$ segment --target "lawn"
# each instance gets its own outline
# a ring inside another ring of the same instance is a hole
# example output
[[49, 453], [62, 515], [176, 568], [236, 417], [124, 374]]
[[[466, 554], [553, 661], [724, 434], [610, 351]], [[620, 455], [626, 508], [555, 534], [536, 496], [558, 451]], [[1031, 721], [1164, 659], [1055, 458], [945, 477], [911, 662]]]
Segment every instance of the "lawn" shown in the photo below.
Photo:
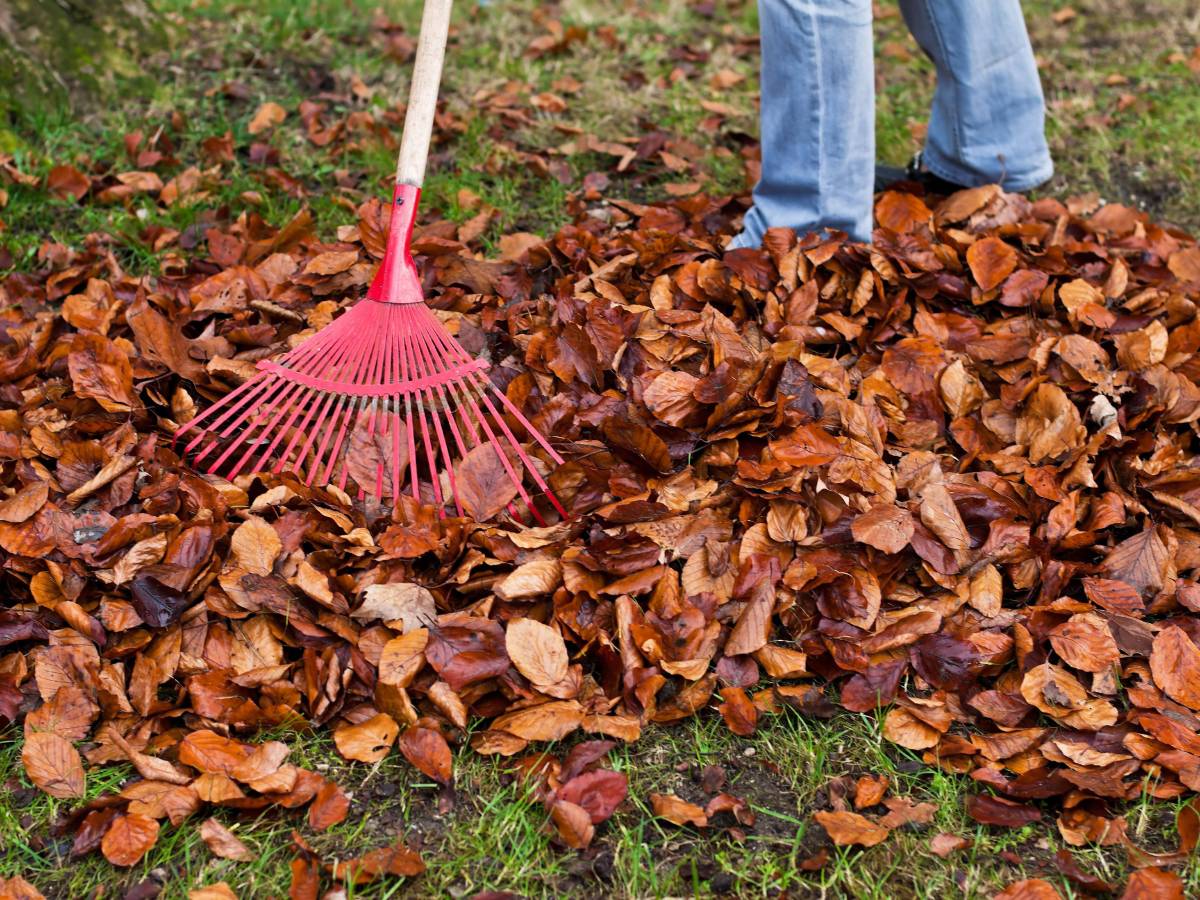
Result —
[[[71, 837], [51, 827], [68, 806], [32, 788], [22, 768], [20, 729], [0, 734], [0, 877], [23, 876], [50, 897], [109, 897], [152, 881], [168, 899], [223, 881], [241, 898], [287, 895], [296, 832], [325, 858], [344, 858], [404, 836], [429, 868], [418, 879], [390, 878], [346, 891], [346, 897], [453, 896], [504, 890], [523, 897], [678, 896], [988, 897], [1023, 877], [1044, 877], [1069, 898], [1081, 890], [1056, 867], [1055, 854], [1067, 846], [1051, 819], [1009, 831], [976, 824], [962, 806], [974, 783], [883, 740], [875, 716], [841, 712], [819, 719], [789, 709], [764, 717], [752, 737], [733, 736], [714, 709], [676, 725], [650, 727], [639, 741], [615, 749], [610, 764], [629, 778], [629, 798], [585, 852], [556, 847], [542, 805], [506, 759], [456, 750], [453, 803], [394, 752], [373, 766], [343, 761], [325, 731], [281, 730], [258, 737], [284, 739], [294, 761], [334, 779], [352, 796], [348, 819], [319, 834], [286, 810], [215, 815], [257, 854], [249, 863], [210, 855], [195, 827], [166, 828], [152, 851], [130, 870], [116, 870], [98, 854], [68, 860]], [[0, 134], [7, 174], [0, 174], [0, 268], [17, 279], [40, 266], [52, 244], [106, 246], [118, 266], [133, 274], [168, 274], [196, 249], [210, 223], [255, 215], [277, 226], [310, 209], [319, 234], [331, 242], [365, 199], [387, 192], [419, 3], [346, 0], [160, 0], [170, 46], [143, 48], [142, 74], [99, 104], [48, 104], [16, 114]], [[433, 148], [423, 216], [479, 238], [484, 255], [501, 253], [500, 237], [518, 231], [550, 236], [599, 194], [642, 203], [697, 193], [742, 194], [748, 190], [756, 127], [756, 15], [753, 2], [492, 2], [459, 6], [448, 55], [438, 144]], [[1190, 0], [1036, 2], [1025, 4], [1047, 94], [1049, 130], [1057, 172], [1041, 196], [1076, 197], [1081, 207], [1120, 201], [1192, 232], [1200, 228], [1200, 21]], [[890, 2], [877, 6], [878, 135], [881, 157], [900, 164], [918, 150], [933, 75]], [[811, 817], [862, 776], [887, 777], [887, 797], [934, 805], [927, 820], [902, 826], [885, 842], [868, 849], [834, 847]], [[146, 168], [147, 154], [165, 154], [196, 170], [202, 188], [169, 208], [137, 200], [78, 200], [46, 187], [52, 170], [66, 163], [95, 175]], [[649, 794], [673, 794], [703, 806], [719, 777], [755, 813], [752, 826], [722, 815], [706, 828], [674, 826], [653, 815]], [[1153, 852], [1175, 848], [1178, 803], [1147, 796], [1124, 808], [1134, 842]], [[1071, 847], [1083, 870], [1117, 885], [1131, 872], [1123, 847]], [[131, 766], [89, 769], [88, 799], [120, 787]], [[372, 112], [372, 123], [320, 143], [320, 130], [349, 110]], [[288, 113], [273, 129], [250, 131], [256, 112], [271, 101]], [[639, 156], [615, 173], [612, 159], [639, 145], [668, 151], [661, 157]], [[1200, 859], [1181, 869], [1188, 896], [1200, 895]], [[966, 842], [943, 859], [930, 845], [943, 832]]]

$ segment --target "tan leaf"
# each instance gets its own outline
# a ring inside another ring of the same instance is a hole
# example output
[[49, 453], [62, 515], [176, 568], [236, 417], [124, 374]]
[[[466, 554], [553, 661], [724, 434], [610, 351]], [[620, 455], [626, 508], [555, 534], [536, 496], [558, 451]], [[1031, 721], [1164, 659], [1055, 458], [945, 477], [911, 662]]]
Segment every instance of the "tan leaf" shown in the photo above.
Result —
[[932, 531], [946, 547], [953, 551], [964, 551], [970, 548], [970, 538], [965, 525], [951, 495], [942, 482], [931, 482], [925, 486], [922, 492], [920, 507], [920, 516], [922, 523]]
[[266, 576], [272, 573], [275, 561], [282, 549], [282, 543], [274, 527], [263, 519], [252, 515], [235, 530], [231, 539], [231, 564], [255, 575]]
[[527, 740], [540, 741], [548, 741], [559, 740], [577, 729], [583, 721], [583, 708], [577, 700], [549, 702], [508, 713], [495, 719], [492, 724], [493, 729], [507, 732]]
[[550, 810], [552, 820], [560, 838], [565, 845], [573, 849], [581, 849], [587, 847], [594, 838], [595, 828], [587, 811], [577, 804], [561, 799], [555, 801]]
[[455, 478], [459, 497], [466, 512], [477, 521], [484, 522], [493, 518], [518, 496], [518, 483], [521, 473], [520, 463], [511, 461], [507, 463], [490, 443], [483, 443], [468, 452], [457, 465]]
[[211, 885], [191, 889], [188, 894], [188, 900], [238, 900], [237, 894], [233, 890], [226, 882], [222, 881]]
[[928, 749], [937, 745], [941, 738], [941, 732], [937, 729], [918, 718], [910, 711], [902, 707], [893, 707], [884, 719], [883, 734], [887, 739], [909, 749], [916, 750]]
[[247, 127], [248, 132], [252, 135], [257, 135], [278, 125], [286, 119], [287, 111], [277, 103], [269, 101], [264, 103], [258, 108]]
[[389, 641], [383, 647], [378, 666], [378, 678], [383, 683], [406, 689], [426, 662], [425, 653], [430, 633], [424, 628], [419, 628]]
[[562, 580], [562, 567], [560, 561], [555, 559], [538, 559], [520, 565], [495, 586], [495, 593], [503, 599], [511, 601], [529, 599], [550, 594], [558, 587]]
[[968, 603], [983, 615], [989, 617], [995, 617], [1001, 612], [1003, 596], [1003, 586], [1002, 577], [998, 569], [993, 564], [989, 563], [972, 576], [969, 583]]
[[1013, 883], [998, 893], [994, 895], [993, 900], [1061, 900], [1061, 896], [1051, 884], [1043, 879], [1034, 878], [1021, 880]]
[[708, 818], [703, 808], [695, 804], [685, 801], [673, 794], [666, 794], [650, 793], [651, 805], [654, 815], [680, 826], [690, 824], [700, 828], [708, 825]]
[[22, 760], [30, 781], [44, 792], [58, 799], [73, 799], [83, 797], [85, 792], [85, 774], [79, 753], [70, 742], [57, 734], [49, 732], [34, 732], [26, 736], [22, 750]]
[[1109, 669], [1119, 661], [1119, 648], [1105, 620], [1093, 613], [1080, 613], [1072, 616], [1069, 620], [1050, 631], [1050, 642], [1055, 651], [1068, 665], [1080, 670], [1090, 672], [1102, 672]]
[[115, 819], [102, 839], [101, 849], [105, 858], [114, 865], [124, 867], [134, 866], [156, 843], [160, 825], [156, 820], [139, 814], [131, 813], [122, 815]]
[[441, 784], [449, 784], [452, 777], [452, 755], [449, 747], [441, 734], [431, 728], [413, 727], [404, 731], [400, 736], [398, 745], [401, 752], [409, 762], [426, 775]]
[[1159, 535], [1156, 527], [1148, 523], [1141, 532], [1126, 539], [1113, 548], [1105, 558], [1102, 567], [1104, 573], [1135, 588], [1143, 598], [1150, 598], [1164, 586], [1169, 557], [1166, 545]]
[[954, 361], [942, 371], [938, 383], [939, 392], [948, 412], [954, 417], [964, 417], [979, 408], [986, 396], [982, 382], [973, 374], [967, 370], [962, 359]]
[[803, 677], [809, 674], [807, 670], [807, 656], [804, 652], [774, 644], [768, 643], [753, 653], [755, 659], [759, 662], [770, 677], [780, 679], [790, 679]]
[[435, 624], [437, 616], [435, 598], [427, 589], [414, 583], [388, 583], [372, 585], [365, 590], [363, 602], [351, 614], [352, 618], [368, 620], [378, 619], [387, 622], [402, 621], [404, 634]]
[[944, 832], [941, 832], [930, 839], [930, 850], [936, 855], [943, 859], [947, 858], [953, 853], [970, 847], [972, 843], [970, 839]]
[[1014, 271], [1018, 261], [1017, 252], [998, 237], [987, 237], [977, 241], [968, 248], [967, 261], [976, 282], [983, 291], [989, 291], [998, 286]]
[[910, 513], [893, 504], [877, 504], [855, 518], [851, 525], [851, 533], [857, 541], [889, 554], [899, 553], [908, 543], [914, 532], [914, 526]]
[[1176, 625], [1170, 625], [1158, 633], [1154, 640], [1150, 663], [1154, 681], [1168, 697], [1193, 710], [1200, 710], [1200, 650], [1184, 630]]
[[383, 759], [389, 752], [399, 733], [399, 727], [393, 718], [385, 713], [380, 713], [358, 725], [344, 725], [334, 730], [334, 741], [343, 758], [369, 763], [374, 763]]
[[530, 618], [521, 618], [509, 622], [506, 631], [506, 650], [514, 666], [536, 686], [554, 685], [567, 677], [569, 658], [563, 638], [557, 631], [542, 623]]
[[833, 842], [839, 846], [858, 845], [869, 847], [880, 843], [888, 837], [890, 830], [857, 813], [846, 811], [835, 812], [827, 811], [819, 811], [814, 814], [814, 818], [825, 830]]
[[216, 856], [237, 861], [247, 862], [256, 858], [256, 854], [252, 851], [237, 837], [223, 825], [214, 818], [209, 818], [200, 825], [200, 835], [210, 851]]
[[0, 521], [12, 523], [20, 523], [26, 521], [44, 506], [48, 497], [49, 487], [47, 482], [38, 480], [30, 483], [10, 497], [0, 502]]
[[348, 270], [358, 261], [359, 253], [356, 249], [345, 251], [332, 251], [320, 253], [309, 261], [304, 270], [304, 274], [330, 275], [337, 274]]
[[1086, 432], [1078, 410], [1061, 388], [1054, 383], [1042, 382], [1027, 400], [1024, 409], [1017, 420], [1016, 435], [1017, 441], [1028, 446], [1030, 462], [1037, 464], [1045, 460], [1054, 459], [1080, 446], [1086, 438]]
[[671, 425], [680, 426], [700, 409], [700, 405], [691, 394], [698, 381], [696, 377], [685, 372], [674, 370], [668, 370], [658, 375], [643, 392], [643, 401], [656, 418]]

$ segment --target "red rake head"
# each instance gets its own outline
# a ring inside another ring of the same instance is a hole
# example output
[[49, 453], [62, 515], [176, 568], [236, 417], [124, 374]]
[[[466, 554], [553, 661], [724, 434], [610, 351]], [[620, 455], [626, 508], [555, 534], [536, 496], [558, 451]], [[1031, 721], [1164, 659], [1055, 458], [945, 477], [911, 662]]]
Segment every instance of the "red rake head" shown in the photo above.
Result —
[[[380, 499], [408, 492], [420, 502], [432, 501], [443, 516], [449, 502], [459, 515], [479, 513], [482, 504], [477, 487], [460, 493], [455, 467], [468, 457], [478, 466], [504, 473], [513, 491], [537, 522], [543, 521], [524, 483], [524, 472], [564, 518], [566, 514], [507, 420], [508, 416], [558, 465], [563, 459], [484, 373], [486, 362], [469, 357], [425, 305], [408, 247], [418, 190], [401, 184], [397, 189], [387, 250], [368, 297], [314, 336], [276, 360], [259, 362], [259, 373], [178, 430], [176, 440], [193, 433], [183, 452], [195, 452], [195, 462], [230, 477], [263, 470], [274, 459], [273, 472], [292, 471], [311, 484], [335, 484], [343, 491], [352, 478], [361, 498], [369, 491]], [[506, 508], [515, 516], [518, 510], [509, 501]]]

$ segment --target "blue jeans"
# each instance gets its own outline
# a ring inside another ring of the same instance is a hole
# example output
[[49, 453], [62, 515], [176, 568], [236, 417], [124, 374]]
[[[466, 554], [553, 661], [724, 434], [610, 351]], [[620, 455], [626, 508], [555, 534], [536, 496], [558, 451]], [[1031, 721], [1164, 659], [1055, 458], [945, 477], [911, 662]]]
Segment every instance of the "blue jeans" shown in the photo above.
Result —
[[[870, 241], [875, 159], [872, 0], [759, 0], [761, 47], [761, 179], [753, 191], [754, 203], [731, 247], [758, 246], [768, 226], [790, 226], [800, 234], [827, 226], [846, 231], [855, 240]], [[966, 187], [997, 182], [1008, 190], [1027, 190], [1049, 179], [1054, 170], [1044, 136], [1044, 99], [1019, 0], [899, 0], [903, 15], [914, 38], [936, 65], [937, 80], [922, 162], [935, 175]]]

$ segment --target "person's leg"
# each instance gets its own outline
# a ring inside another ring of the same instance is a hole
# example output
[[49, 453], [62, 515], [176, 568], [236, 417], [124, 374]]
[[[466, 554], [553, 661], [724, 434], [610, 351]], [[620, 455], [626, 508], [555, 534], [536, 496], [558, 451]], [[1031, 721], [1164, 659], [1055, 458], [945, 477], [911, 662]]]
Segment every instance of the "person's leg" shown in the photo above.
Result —
[[759, 0], [761, 47], [761, 123], [762, 177], [754, 192], [754, 204], [731, 247], [758, 246], [767, 227], [788, 225], [801, 233], [826, 226], [847, 231], [855, 239], [869, 241], [871, 233], [874, 166], [874, 82], [870, 0]]
[[937, 67], [937, 83], [922, 161], [931, 172], [948, 181], [965, 185], [1000, 183], [1006, 190], [1026, 190], [1047, 181], [1054, 172], [1044, 133], [1044, 99], [1019, 0], [901, 0], [901, 8], [909, 30]]

